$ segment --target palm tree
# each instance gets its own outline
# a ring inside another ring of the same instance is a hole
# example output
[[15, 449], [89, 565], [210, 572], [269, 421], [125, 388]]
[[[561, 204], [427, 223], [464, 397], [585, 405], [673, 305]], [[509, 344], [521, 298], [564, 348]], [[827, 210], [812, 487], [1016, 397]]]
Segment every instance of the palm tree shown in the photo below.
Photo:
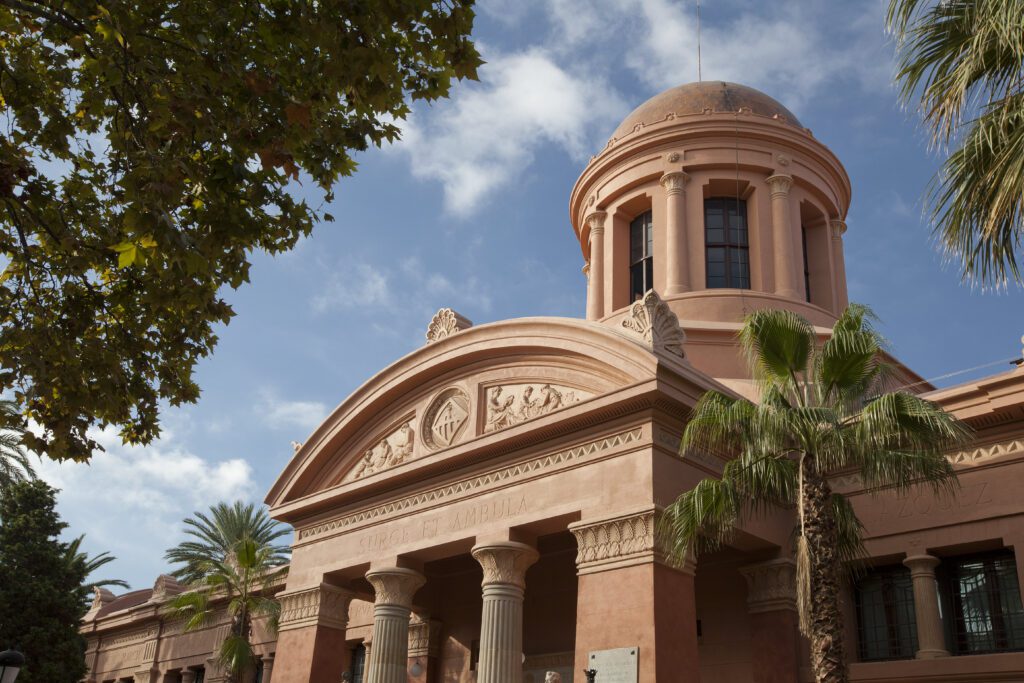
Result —
[[238, 502], [230, 506], [222, 502], [210, 508], [209, 514], [196, 512], [194, 518], [185, 519], [186, 533], [197, 540], [185, 541], [167, 551], [166, 559], [183, 565], [172, 573], [189, 585], [190, 590], [176, 596], [169, 605], [170, 612], [185, 619], [184, 630], [195, 630], [208, 625], [222, 602], [226, 602], [226, 609], [231, 619], [230, 631], [217, 652], [218, 661], [232, 679], [237, 680], [255, 661], [250, 639], [253, 617], [268, 616], [271, 627], [275, 628], [280, 605], [269, 595], [268, 587], [283, 574], [288, 558], [287, 547], [273, 543], [289, 531], [270, 518], [262, 507]]
[[[21, 428], [11, 429], [0, 429], [0, 488], [5, 488], [12, 483], [21, 482], [35, 478], [35, 473], [30, 460], [28, 452], [21, 444], [25, 429]], [[15, 402], [7, 400], [0, 400], [0, 424], [19, 424], [21, 420]]]
[[758, 311], [747, 318], [739, 336], [760, 389], [760, 403], [711, 391], [700, 398], [683, 433], [681, 452], [706, 451], [730, 456], [720, 479], [705, 479], [668, 506], [659, 528], [671, 555], [680, 561], [692, 553], [721, 546], [739, 522], [778, 506], [797, 506], [797, 592], [801, 631], [810, 638], [813, 671], [817, 682], [839, 683], [847, 680], [839, 597], [843, 567], [862, 556], [861, 526], [849, 501], [831, 490], [829, 476], [838, 472], [858, 472], [868, 490], [893, 489], [901, 492], [919, 485], [929, 486], [937, 493], [953, 493], [957, 486], [954, 470], [944, 453], [967, 439], [966, 427], [929, 401], [902, 391], [884, 392], [891, 371], [882, 358], [882, 339], [872, 326], [873, 316], [868, 308], [852, 304], [834, 325], [830, 338], [820, 347], [812, 324], [788, 311]]
[[934, 144], [955, 146], [928, 192], [937, 235], [947, 251], [961, 261], [965, 278], [986, 285], [1002, 285], [1009, 279], [1022, 283], [1018, 254], [1024, 234], [1024, 25], [1024, 0], [890, 0], [887, 18], [889, 29], [897, 38], [899, 95], [905, 104], [917, 103]]
[[[98, 569], [117, 559], [108, 552], [103, 552], [91, 558], [80, 549], [84, 538], [84, 534], [68, 543], [65, 553], [65, 560], [69, 566], [79, 562], [83, 570], [82, 574], [87, 579]], [[120, 579], [102, 579], [104, 580], [88, 581], [83, 584], [83, 593], [91, 593], [97, 588], [103, 588], [111, 586], [115, 586], [126, 589], [130, 588], [128, 583]]]

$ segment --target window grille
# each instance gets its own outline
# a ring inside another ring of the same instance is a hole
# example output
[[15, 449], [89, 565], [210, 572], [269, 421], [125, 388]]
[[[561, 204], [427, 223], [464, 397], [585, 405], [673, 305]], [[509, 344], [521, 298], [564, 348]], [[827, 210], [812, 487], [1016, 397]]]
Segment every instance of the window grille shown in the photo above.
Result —
[[353, 651], [350, 669], [350, 674], [351, 683], [363, 683], [364, 677], [366, 652], [366, 648], [364, 644], [360, 643]]
[[631, 300], [638, 300], [649, 290], [653, 288], [653, 235], [652, 212], [648, 211], [634, 218], [630, 225], [630, 276]]
[[955, 558], [946, 562], [947, 582], [946, 590], [952, 603], [952, 635], [954, 652], [961, 655], [1007, 651], [1024, 649], [1024, 617], [1014, 555], [1009, 552], [966, 558]]
[[704, 201], [705, 220], [706, 288], [731, 288], [750, 289], [749, 250], [746, 201], [729, 198], [711, 198]]
[[859, 653], [861, 661], [870, 661], [914, 658], [918, 647], [912, 582], [909, 570], [904, 566], [872, 569], [857, 581], [855, 588], [856, 607], [858, 621]]

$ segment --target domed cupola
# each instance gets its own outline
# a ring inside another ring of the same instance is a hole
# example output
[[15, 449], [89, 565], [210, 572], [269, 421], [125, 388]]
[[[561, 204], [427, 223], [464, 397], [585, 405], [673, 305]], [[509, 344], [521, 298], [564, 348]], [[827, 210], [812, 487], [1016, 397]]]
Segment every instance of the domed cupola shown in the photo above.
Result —
[[653, 288], [677, 315], [690, 341], [688, 357], [698, 365], [702, 354], [693, 342], [734, 333], [747, 313], [758, 308], [789, 308], [821, 326], [829, 326], [847, 304], [842, 235], [850, 199], [850, 181], [840, 161], [802, 125], [795, 115], [773, 98], [750, 87], [724, 82], [690, 83], [662, 92], [638, 107], [619, 125], [604, 149], [591, 160], [574, 186], [570, 201], [570, 216], [586, 262], [588, 278], [587, 319], [618, 325], [631, 303]]

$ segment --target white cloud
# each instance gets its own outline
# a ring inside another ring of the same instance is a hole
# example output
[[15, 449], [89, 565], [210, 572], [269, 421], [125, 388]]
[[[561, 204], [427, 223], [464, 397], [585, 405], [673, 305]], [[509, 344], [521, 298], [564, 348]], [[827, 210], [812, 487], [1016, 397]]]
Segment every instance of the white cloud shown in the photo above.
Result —
[[63, 519], [70, 524], [69, 535], [86, 534], [86, 550], [92, 554], [109, 550], [119, 561], [108, 566], [102, 578], [125, 578], [136, 588], [144, 587], [167, 568], [162, 561], [164, 551], [182, 539], [182, 520], [197, 510], [202, 510], [219, 501], [249, 500], [257, 493], [251, 466], [241, 458], [217, 460], [205, 458], [176, 443], [175, 436], [168, 431], [155, 443], [146, 447], [125, 446], [112, 428], [90, 434], [106, 449], [94, 454], [90, 463], [57, 462], [44, 458], [38, 468], [40, 477], [62, 492], [58, 496], [58, 508]]
[[551, 51], [541, 48], [506, 54], [484, 48], [484, 56], [488, 63], [481, 69], [481, 83], [457, 87], [453, 100], [418, 110], [404, 126], [402, 140], [394, 148], [409, 155], [413, 174], [420, 178], [440, 181], [443, 187], [446, 207], [456, 214], [467, 215], [479, 207], [488, 195], [515, 178], [529, 165], [540, 147], [552, 145], [576, 157], [584, 156], [593, 146], [595, 130], [623, 113], [625, 108], [620, 98], [601, 81], [579, 70], [571, 71], [557, 64]]
[[298, 428], [311, 431], [322, 422], [328, 413], [328, 408], [325, 403], [314, 401], [289, 400], [283, 399], [272, 390], [264, 390], [259, 393], [261, 399], [256, 408], [258, 415], [272, 428], [283, 429]]
[[[487, 286], [473, 275], [457, 283], [449, 276], [429, 269], [418, 256], [397, 259], [395, 265], [371, 264], [364, 262], [357, 264], [319, 262], [319, 269], [326, 272], [327, 286], [313, 297], [312, 306], [316, 313], [344, 310], [360, 311], [365, 315], [386, 315], [388, 326], [379, 328], [379, 332], [404, 334], [404, 331], [395, 329], [395, 320], [413, 320], [418, 327], [442, 306], [451, 306], [463, 311], [486, 313], [492, 306], [492, 299]], [[357, 281], [370, 275], [384, 290], [379, 294], [367, 294], [366, 298], [354, 298], [359, 291], [374, 292], [379, 285]], [[387, 262], [394, 263], [396, 259], [391, 255]]]
[[[393, 147], [407, 154], [415, 177], [442, 183], [446, 209], [463, 217], [480, 209], [490, 195], [518, 179], [543, 147], [553, 147], [579, 160], [600, 150], [606, 136], [630, 108], [619, 90], [610, 84], [609, 75], [627, 75], [645, 85], [649, 94], [697, 79], [697, 28], [694, 2], [675, 0], [524, 0], [513, 4], [492, 0], [481, 3], [483, 13], [509, 27], [530, 27], [534, 45], [512, 53], [480, 46], [487, 63], [480, 71], [481, 83], [456, 86], [450, 100], [419, 108], [404, 125], [403, 140]], [[764, 90], [797, 112], [831, 88], [855, 86], [874, 91], [888, 87], [893, 65], [886, 55], [883, 0], [844, 4], [808, 0], [801, 3], [764, 3], [734, 2], [705, 18], [702, 33], [702, 71], [704, 80], [730, 80]], [[531, 30], [544, 21], [549, 31]]]
[[388, 276], [382, 271], [366, 263], [348, 264], [337, 264], [330, 274], [324, 286], [313, 299], [312, 304], [314, 311], [321, 312], [332, 309], [347, 309], [366, 306], [380, 306], [389, 305], [391, 301]]

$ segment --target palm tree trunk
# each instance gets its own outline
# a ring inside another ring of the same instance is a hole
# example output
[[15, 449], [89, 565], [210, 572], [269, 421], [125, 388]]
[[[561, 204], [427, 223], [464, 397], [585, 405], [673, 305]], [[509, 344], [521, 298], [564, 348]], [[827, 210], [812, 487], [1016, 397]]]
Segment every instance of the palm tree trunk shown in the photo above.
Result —
[[842, 613], [840, 607], [840, 563], [836, 548], [837, 531], [832, 509], [832, 492], [826, 478], [819, 474], [813, 457], [805, 457], [802, 464], [803, 486], [802, 490], [804, 522], [803, 529], [809, 557], [810, 594], [813, 598], [813, 606], [809, 615], [809, 636], [811, 643], [811, 666], [816, 683], [844, 683], [848, 682], [843, 636]]

